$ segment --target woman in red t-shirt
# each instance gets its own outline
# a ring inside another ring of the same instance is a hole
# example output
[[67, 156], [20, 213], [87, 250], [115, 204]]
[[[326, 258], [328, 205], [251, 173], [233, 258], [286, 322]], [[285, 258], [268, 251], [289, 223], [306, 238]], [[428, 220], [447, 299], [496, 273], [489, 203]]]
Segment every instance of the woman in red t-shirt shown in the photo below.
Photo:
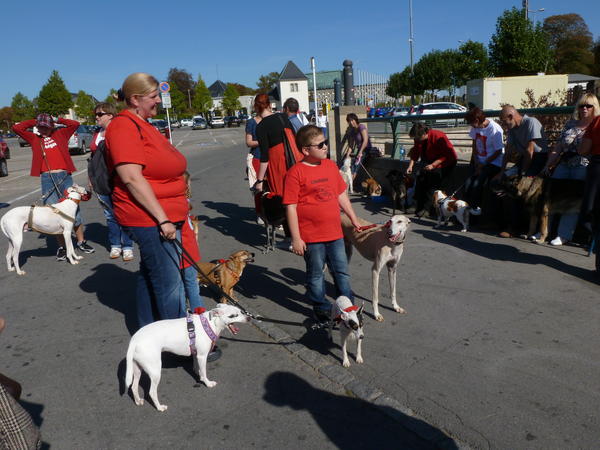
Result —
[[[185, 310], [180, 306], [185, 304], [184, 287], [180, 271], [181, 258], [173, 240], [181, 237], [180, 227], [188, 218], [188, 205], [184, 175], [187, 164], [185, 157], [153, 126], [146, 121], [157, 114], [157, 106], [161, 102], [158, 90], [158, 81], [151, 75], [144, 73], [134, 73], [127, 77], [117, 95], [119, 101], [126, 101], [126, 109], [112, 120], [105, 133], [109, 169], [115, 168], [116, 172], [112, 197], [115, 217], [139, 246], [140, 256], [140, 273], [137, 291], [137, 314], [140, 327], [159, 319], [171, 319], [185, 316]], [[197, 242], [187, 242], [185, 234], [183, 244], [190, 253], [198, 253]], [[158, 317], [154, 315], [153, 308], [158, 312]]]

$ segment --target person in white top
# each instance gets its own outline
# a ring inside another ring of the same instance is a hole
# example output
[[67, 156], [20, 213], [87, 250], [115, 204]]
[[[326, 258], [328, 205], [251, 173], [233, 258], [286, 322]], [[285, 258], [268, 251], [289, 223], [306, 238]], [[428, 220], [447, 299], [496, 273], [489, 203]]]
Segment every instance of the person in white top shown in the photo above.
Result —
[[316, 118], [316, 126], [320, 128], [322, 131], [326, 139], [328, 137], [327, 130], [328, 123], [327, 116], [323, 114], [323, 111], [318, 111], [318, 114]]
[[503, 131], [500, 125], [494, 121], [488, 119], [480, 108], [475, 107], [468, 111], [465, 117], [466, 122], [472, 127], [468, 135], [473, 139], [471, 162], [473, 169], [473, 173], [465, 184], [466, 197], [469, 204], [474, 210], [475, 213], [480, 212], [480, 207], [482, 202], [483, 188], [486, 182], [491, 179], [499, 173], [502, 167], [503, 158], [504, 152]]

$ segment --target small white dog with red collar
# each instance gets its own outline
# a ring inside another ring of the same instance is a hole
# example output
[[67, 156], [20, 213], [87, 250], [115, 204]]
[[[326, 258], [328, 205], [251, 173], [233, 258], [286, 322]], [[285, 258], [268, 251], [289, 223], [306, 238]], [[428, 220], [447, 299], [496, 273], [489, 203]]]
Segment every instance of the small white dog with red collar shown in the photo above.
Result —
[[458, 199], [452, 196], [447, 196], [442, 190], [436, 190], [433, 195], [433, 200], [437, 213], [437, 217], [438, 221], [435, 228], [440, 228], [443, 220], [444, 222], [444, 226], [448, 226], [448, 222], [452, 216], [455, 216], [462, 226], [461, 232], [467, 232], [468, 230], [470, 215], [478, 215], [480, 214], [479, 210], [475, 210], [468, 205], [467, 202]]
[[163, 351], [183, 356], [191, 356], [195, 348], [194, 366], [202, 382], [211, 389], [218, 383], [207, 378], [206, 368], [208, 355], [221, 332], [227, 327], [232, 334], [237, 334], [238, 330], [233, 324], [247, 322], [251, 319], [238, 308], [230, 304], [220, 303], [214, 309], [198, 314], [190, 314], [190, 321], [192, 322], [195, 336], [191, 339], [188, 330], [188, 318], [182, 318], [156, 321], [143, 327], [134, 334], [130, 341], [126, 357], [126, 373], [125, 378], [126, 386], [131, 388], [135, 404], [139, 406], [143, 405], [144, 401], [139, 394], [139, 383], [142, 370], [148, 374], [150, 381], [149, 395], [158, 411], [165, 411], [168, 406], [160, 404], [157, 394], [157, 389], [160, 381], [162, 364], [161, 355]]
[[339, 296], [336, 300], [332, 307], [328, 333], [330, 340], [333, 340], [332, 334], [334, 323], [339, 323], [342, 352], [342, 363], [344, 367], [349, 367], [350, 363], [347, 352], [347, 343], [352, 338], [357, 340], [356, 361], [359, 364], [363, 363], [362, 352], [362, 341], [364, 337], [363, 328], [363, 314], [364, 305], [359, 308], [353, 304], [349, 298], [345, 296]]
[[6, 255], [8, 271], [16, 271], [18, 275], [26, 274], [19, 266], [19, 254], [23, 239], [23, 233], [24, 227], [28, 227], [40, 233], [57, 235], [62, 234], [65, 240], [66, 257], [71, 264], [78, 264], [78, 260], [84, 258], [75, 253], [72, 241], [71, 235], [79, 202], [89, 200], [90, 194], [85, 188], [77, 185], [73, 185], [65, 190], [65, 197], [53, 205], [37, 206], [22, 206], [11, 209], [0, 219], [0, 228], [10, 241]]

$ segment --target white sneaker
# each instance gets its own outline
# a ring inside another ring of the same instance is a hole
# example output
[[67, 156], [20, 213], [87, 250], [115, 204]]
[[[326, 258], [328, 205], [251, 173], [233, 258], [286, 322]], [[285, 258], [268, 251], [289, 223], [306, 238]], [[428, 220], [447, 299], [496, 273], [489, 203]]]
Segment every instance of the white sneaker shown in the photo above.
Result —
[[560, 237], [561, 236], [558, 236], [550, 242], [550, 245], [555, 246], [559, 246], [564, 244], [562, 243], [564, 243]]
[[261, 217], [257, 217], [256, 221], [258, 225], [264, 225], [264, 222], [262, 218]]
[[117, 247], [112, 247], [109, 256], [111, 259], [115, 259], [120, 257], [122, 252], [122, 249]]
[[134, 257], [133, 252], [131, 249], [127, 249], [123, 250], [123, 261], [129, 261], [133, 260]]

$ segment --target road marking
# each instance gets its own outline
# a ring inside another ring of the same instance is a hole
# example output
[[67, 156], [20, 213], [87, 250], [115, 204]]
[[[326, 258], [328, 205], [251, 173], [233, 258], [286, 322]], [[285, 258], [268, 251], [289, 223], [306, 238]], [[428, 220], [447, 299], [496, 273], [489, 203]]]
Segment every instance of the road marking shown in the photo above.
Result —
[[175, 147], [179, 147], [183, 142], [183, 140], [182, 140], [178, 142]]
[[6, 183], [22, 177], [30, 175], [27, 173], [13, 177], [8, 178], [10, 179], [2, 180], [3, 183]]
[[[23, 195], [16, 198], [8, 201], [7, 203], [9, 206], [13, 203], [36, 193], [41, 192], [41, 188], [39, 188], [35, 190]], [[88, 171], [86, 170], [88, 169], [84, 169], [80, 171], [73, 174], [73, 176], [76, 176], [81, 174]]]
[[236, 141], [232, 139], [231, 141], [233, 145], [237, 145]]

